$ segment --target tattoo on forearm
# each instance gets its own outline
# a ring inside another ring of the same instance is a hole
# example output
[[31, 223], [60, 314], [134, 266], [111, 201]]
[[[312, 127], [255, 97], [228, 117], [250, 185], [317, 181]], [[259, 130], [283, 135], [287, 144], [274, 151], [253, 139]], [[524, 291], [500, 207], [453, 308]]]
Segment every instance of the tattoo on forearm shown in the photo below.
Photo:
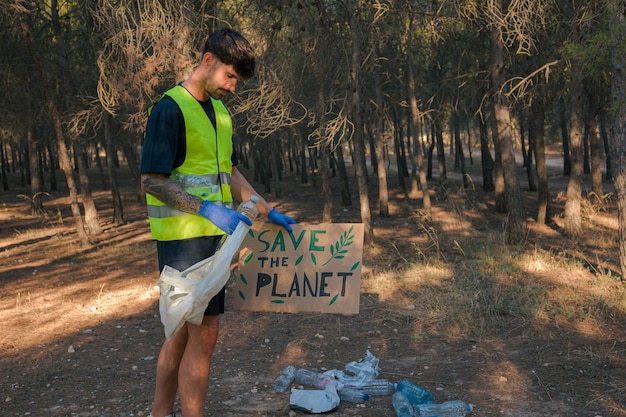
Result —
[[185, 212], [192, 213], [197, 213], [202, 205], [203, 201], [199, 198], [188, 193], [178, 184], [168, 178], [158, 178], [151, 177], [144, 179], [143, 184], [144, 190], [166, 204], [166, 205]]

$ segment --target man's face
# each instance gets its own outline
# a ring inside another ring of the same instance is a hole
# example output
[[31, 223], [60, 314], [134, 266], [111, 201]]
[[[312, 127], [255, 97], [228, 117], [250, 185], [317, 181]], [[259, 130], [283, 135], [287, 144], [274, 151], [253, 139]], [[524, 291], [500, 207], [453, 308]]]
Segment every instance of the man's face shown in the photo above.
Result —
[[235, 91], [237, 82], [241, 78], [234, 69], [232, 65], [227, 65], [222, 62], [216, 57], [211, 54], [207, 54], [205, 57], [205, 65], [207, 65], [207, 69], [204, 80], [205, 80], [204, 87], [205, 91], [213, 98], [217, 100], [223, 99], [227, 94]]

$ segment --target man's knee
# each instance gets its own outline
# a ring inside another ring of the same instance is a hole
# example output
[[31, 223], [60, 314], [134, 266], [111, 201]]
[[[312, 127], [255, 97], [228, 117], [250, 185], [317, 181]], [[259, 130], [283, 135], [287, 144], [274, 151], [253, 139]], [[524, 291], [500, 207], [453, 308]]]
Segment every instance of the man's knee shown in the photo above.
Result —
[[197, 347], [201, 347], [210, 354], [212, 352], [217, 340], [219, 329], [219, 316], [204, 316], [202, 323], [199, 325], [193, 325], [189, 323], [188, 324], [190, 343]]

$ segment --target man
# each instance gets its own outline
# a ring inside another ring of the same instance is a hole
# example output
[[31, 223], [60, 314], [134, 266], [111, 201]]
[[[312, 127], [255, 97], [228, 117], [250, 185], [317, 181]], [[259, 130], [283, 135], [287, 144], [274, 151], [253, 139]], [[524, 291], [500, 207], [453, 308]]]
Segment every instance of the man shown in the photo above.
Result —
[[[243, 36], [231, 29], [223, 29], [211, 35], [205, 44], [201, 61], [187, 80], [167, 91], [151, 111], [147, 124], [141, 169], [143, 189], [146, 193], [152, 237], [156, 240], [160, 271], [167, 264], [181, 271], [213, 254], [222, 236], [233, 232], [241, 220], [251, 225], [250, 220], [232, 208], [235, 201], [248, 201], [253, 194], [257, 196], [259, 213], [290, 231], [294, 220], [273, 208], [253, 188], [236, 167], [237, 159], [233, 152], [231, 117], [221, 101], [228, 93], [235, 91], [237, 81], [254, 76], [255, 58], [251, 46]], [[184, 417], [203, 417], [211, 360], [218, 334], [219, 314], [224, 312], [224, 289], [209, 302], [201, 326], [188, 323], [163, 343], [157, 364], [155, 396], [151, 416], [156, 417], [172, 416], [175, 399], [178, 391]]]

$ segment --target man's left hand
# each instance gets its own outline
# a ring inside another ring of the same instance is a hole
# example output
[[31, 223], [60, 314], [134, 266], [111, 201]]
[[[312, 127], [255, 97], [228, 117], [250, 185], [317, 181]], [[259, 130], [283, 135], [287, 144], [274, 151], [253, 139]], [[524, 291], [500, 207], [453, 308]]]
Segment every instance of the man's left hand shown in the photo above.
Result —
[[287, 215], [283, 214], [279, 212], [273, 207], [267, 216], [269, 221], [285, 228], [288, 232], [292, 232], [291, 224], [296, 224], [296, 221], [291, 217]]

